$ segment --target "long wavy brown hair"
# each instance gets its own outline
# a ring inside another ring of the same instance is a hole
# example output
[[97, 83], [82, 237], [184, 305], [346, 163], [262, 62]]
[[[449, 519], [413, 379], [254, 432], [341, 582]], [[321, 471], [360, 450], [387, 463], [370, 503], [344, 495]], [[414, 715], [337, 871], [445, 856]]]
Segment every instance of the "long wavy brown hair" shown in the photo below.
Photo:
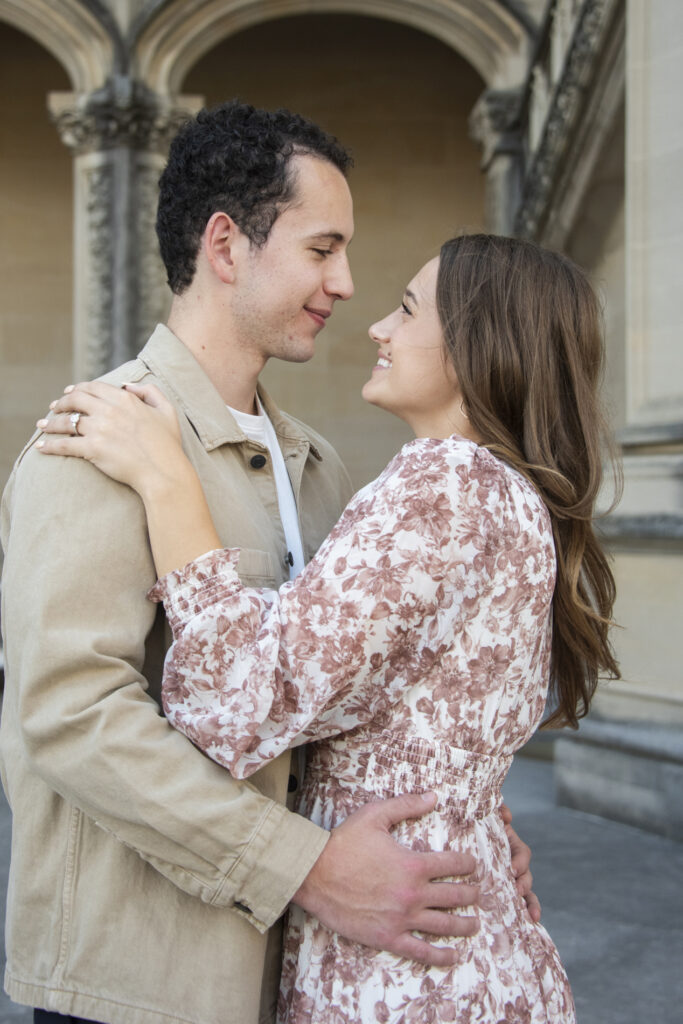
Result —
[[585, 273], [565, 256], [521, 239], [479, 234], [449, 239], [441, 249], [437, 283], [437, 307], [448, 353], [456, 372], [463, 397], [463, 411], [487, 448], [534, 482], [551, 516], [557, 559], [557, 577], [554, 594], [550, 713], [543, 726], [575, 726], [587, 712], [601, 674], [618, 679], [619, 671], [608, 637], [616, 588], [611, 568], [594, 532], [595, 507], [603, 476], [603, 459], [612, 451], [598, 399], [604, 360], [601, 307]]

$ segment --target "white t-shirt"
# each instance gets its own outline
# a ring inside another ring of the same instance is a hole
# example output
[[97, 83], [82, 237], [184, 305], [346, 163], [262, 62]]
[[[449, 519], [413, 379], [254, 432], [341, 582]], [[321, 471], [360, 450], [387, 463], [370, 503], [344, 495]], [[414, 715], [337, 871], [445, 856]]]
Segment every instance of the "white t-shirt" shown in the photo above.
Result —
[[257, 415], [247, 414], [226, 406], [243, 432], [249, 439], [265, 446], [269, 451], [271, 456], [281, 521], [285, 535], [288, 552], [291, 556], [289, 570], [291, 580], [304, 568], [304, 554], [295, 499], [281, 450], [271, 422], [257, 397], [257, 407], [259, 411]]

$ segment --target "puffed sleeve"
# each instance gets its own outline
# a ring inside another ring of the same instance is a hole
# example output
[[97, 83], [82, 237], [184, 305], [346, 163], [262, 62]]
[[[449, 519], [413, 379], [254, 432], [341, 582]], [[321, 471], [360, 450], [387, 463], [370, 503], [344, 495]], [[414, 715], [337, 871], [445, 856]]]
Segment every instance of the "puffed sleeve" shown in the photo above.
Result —
[[325, 543], [301, 575], [276, 591], [242, 587], [235, 572], [238, 550], [212, 551], [160, 581], [149, 596], [164, 601], [175, 639], [166, 661], [163, 689], [164, 708], [171, 723], [236, 777], [245, 777], [289, 747], [348, 731], [369, 720], [433, 670], [477, 596], [481, 578], [475, 567], [487, 545], [467, 486], [467, 472], [413, 442], [389, 465], [380, 478], [354, 497]]

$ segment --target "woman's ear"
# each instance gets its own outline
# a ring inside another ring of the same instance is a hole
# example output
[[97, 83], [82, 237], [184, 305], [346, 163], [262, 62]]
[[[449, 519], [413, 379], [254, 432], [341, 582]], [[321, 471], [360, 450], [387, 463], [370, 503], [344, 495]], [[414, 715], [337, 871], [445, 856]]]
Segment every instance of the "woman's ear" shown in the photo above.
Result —
[[207, 260], [214, 274], [224, 283], [233, 283], [235, 278], [236, 259], [239, 251], [244, 245], [245, 237], [240, 229], [231, 217], [223, 212], [215, 212], [207, 222], [202, 241], [202, 246]]

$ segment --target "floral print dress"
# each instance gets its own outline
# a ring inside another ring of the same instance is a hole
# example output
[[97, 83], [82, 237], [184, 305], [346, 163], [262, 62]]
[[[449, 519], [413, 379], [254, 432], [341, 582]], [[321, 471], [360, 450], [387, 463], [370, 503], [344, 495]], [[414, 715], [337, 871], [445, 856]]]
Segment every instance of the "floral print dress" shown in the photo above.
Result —
[[575, 1017], [569, 985], [555, 948], [543, 927], [531, 921], [512, 879], [509, 845], [499, 812], [500, 788], [515, 751], [529, 738], [542, 716], [549, 674], [555, 554], [548, 512], [530, 482], [485, 449], [458, 437], [409, 441], [378, 478], [355, 495], [319, 552], [298, 578], [275, 591], [243, 588], [235, 572], [238, 550], [213, 551], [160, 581], [150, 595], [165, 602], [174, 635], [162, 685], [169, 721], [236, 777], [244, 778], [293, 745], [311, 744], [299, 811], [329, 830], [366, 802], [409, 792], [436, 791], [437, 810], [421, 819], [402, 823], [393, 831], [398, 841], [417, 850], [452, 848], [474, 854], [478, 865], [480, 931], [473, 937], [438, 940], [457, 949], [457, 962], [449, 968], [428, 967], [348, 941], [296, 907], [289, 913], [278, 1015], [279, 1024], [439, 1024], [570, 1024]]

